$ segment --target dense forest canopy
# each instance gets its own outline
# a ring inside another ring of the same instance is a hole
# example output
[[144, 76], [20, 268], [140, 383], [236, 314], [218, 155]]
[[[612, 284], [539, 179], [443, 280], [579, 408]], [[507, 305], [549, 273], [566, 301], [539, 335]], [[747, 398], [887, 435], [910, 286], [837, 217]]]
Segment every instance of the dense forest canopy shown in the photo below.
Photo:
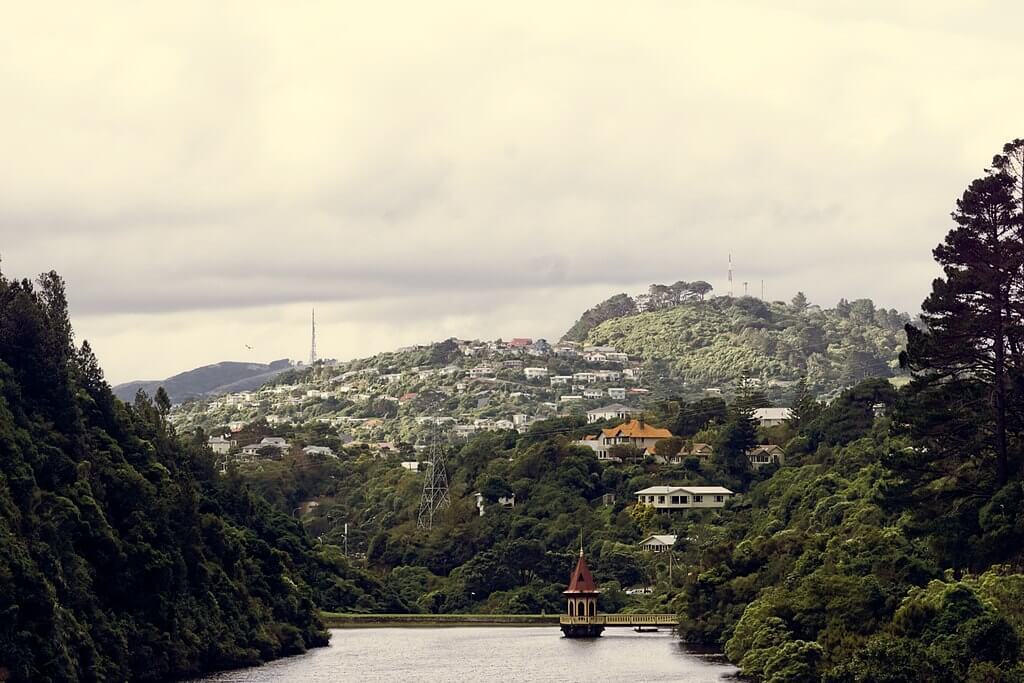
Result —
[[317, 551], [299, 524], [252, 492], [241, 479], [219, 476], [205, 447], [177, 439], [166, 420], [169, 401], [161, 389], [154, 403], [141, 393], [131, 406], [114, 398], [87, 343], [74, 346], [62, 280], [53, 272], [42, 275], [37, 283], [0, 278], [0, 673], [0, 678], [29, 681], [108, 680], [163, 680], [256, 663], [327, 643], [315, 604], [329, 604], [339, 584], [350, 584], [362, 574], [326, 551]]

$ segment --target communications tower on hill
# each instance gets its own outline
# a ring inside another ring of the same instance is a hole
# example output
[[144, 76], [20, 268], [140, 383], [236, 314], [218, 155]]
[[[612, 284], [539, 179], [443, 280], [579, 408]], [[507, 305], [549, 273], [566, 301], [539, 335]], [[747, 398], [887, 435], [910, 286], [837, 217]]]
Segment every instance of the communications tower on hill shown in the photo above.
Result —
[[309, 363], [311, 366], [315, 364], [317, 360], [316, 335], [315, 310], [314, 308], [312, 311], [311, 347]]

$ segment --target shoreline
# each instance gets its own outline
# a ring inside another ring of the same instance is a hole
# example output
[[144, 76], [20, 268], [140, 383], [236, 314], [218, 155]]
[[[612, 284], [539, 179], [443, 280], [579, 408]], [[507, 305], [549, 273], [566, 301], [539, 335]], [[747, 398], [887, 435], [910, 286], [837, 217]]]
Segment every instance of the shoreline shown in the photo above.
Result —
[[541, 615], [435, 614], [363, 614], [322, 612], [321, 617], [326, 628], [368, 628], [392, 626], [417, 627], [520, 626], [557, 626], [559, 622], [559, 614]]

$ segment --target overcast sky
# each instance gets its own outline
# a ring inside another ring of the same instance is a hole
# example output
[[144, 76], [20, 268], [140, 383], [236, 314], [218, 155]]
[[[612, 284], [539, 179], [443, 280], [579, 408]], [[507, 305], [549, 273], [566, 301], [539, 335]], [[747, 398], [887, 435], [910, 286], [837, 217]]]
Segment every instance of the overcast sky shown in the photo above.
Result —
[[936, 271], [929, 252], [947, 231], [953, 202], [1007, 139], [1024, 136], [1024, 13], [1017, 2], [748, 2], [364, 3], [20, 3], [7, 8], [0, 33], [0, 254], [5, 275], [21, 277], [54, 268], [66, 277], [78, 339], [90, 339], [112, 382], [159, 378], [209, 362], [308, 356], [310, 307], [317, 307], [320, 355], [345, 359], [444, 337], [559, 337], [584, 309], [619, 291], [639, 292], [652, 282], [705, 279], [725, 293], [727, 255], [732, 252], [737, 280], [783, 300], [802, 290], [815, 302], [830, 306], [839, 298], [871, 297], [880, 305], [916, 312]]

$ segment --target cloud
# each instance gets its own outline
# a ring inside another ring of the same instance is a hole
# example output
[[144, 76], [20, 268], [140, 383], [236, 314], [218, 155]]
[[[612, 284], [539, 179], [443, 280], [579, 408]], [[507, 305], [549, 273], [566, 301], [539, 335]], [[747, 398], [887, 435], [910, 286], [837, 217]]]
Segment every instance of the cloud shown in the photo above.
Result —
[[267, 337], [280, 355], [311, 304], [338, 314], [321, 332], [347, 356], [446, 334], [557, 336], [587, 307], [611, 294], [682, 279], [707, 279], [724, 291], [726, 255], [732, 253], [738, 279], [781, 299], [803, 289], [816, 302], [871, 295], [880, 305], [915, 310], [936, 271], [929, 252], [946, 232], [953, 201], [1006, 139], [1018, 136], [1024, 50], [1013, 31], [1024, 11], [1012, 3], [939, 2], [912, 9], [881, 2], [722, 2], [687, 3], [518, 3], [497, 9], [466, 2], [349, 5], [335, 3], [137, 6], [68, 3], [61, 11], [25, 5], [5, 16], [8, 39], [0, 43], [0, 85], [9, 104], [0, 115], [0, 147], [11, 162], [0, 167], [0, 251], [6, 272], [22, 275], [54, 267], [67, 277], [75, 322], [92, 338], [113, 379], [169, 374], [229, 352], [220, 330]]

